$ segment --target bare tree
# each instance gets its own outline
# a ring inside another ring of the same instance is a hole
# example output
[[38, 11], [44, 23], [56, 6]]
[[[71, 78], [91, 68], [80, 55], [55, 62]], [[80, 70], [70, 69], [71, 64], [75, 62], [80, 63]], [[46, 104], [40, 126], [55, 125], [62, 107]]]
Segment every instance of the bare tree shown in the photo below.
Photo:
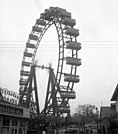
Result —
[[94, 105], [88, 104], [84, 105], [80, 105], [76, 108], [76, 112], [73, 116], [73, 118], [74, 118], [78, 119], [76, 118], [80, 119], [81, 122], [90, 123], [95, 122], [96, 123], [98, 119], [99, 112], [98, 108]]

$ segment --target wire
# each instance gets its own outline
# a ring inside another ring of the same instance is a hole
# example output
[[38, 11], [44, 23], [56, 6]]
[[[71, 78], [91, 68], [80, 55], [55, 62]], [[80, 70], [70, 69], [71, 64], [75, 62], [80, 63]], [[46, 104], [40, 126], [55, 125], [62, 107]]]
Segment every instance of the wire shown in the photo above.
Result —
[[[84, 40], [80, 40], [80, 42], [113, 42], [118, 42], [118, 41], [89, 41], [85, 40], [85, 41]], [[25, 41], [0, 41], [1, 42], [27, 42]]]

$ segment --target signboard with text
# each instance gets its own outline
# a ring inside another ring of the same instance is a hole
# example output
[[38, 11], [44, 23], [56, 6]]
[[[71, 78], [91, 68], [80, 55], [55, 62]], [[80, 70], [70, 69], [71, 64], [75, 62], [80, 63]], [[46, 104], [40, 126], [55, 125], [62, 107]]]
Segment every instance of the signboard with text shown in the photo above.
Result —
[[13, 91], [10, 91], [6, 88], [1, 88], [0, 86], [0, 93], [2, 94], [3, 100], [8, 102], [12, 104], [18, 105], [19, 100], [20, 96], [18, 95], [19, 94]]

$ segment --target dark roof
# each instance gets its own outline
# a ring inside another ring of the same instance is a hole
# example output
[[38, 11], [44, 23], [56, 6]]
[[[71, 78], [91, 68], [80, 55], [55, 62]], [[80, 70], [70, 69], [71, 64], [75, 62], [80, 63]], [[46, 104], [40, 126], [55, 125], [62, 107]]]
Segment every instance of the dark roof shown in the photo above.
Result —
[[118, 100], [118, 83], [117, 85], [114, 92], [112, 96], [111, 101], [115, 101]]
[[102, 106], [100, 110], [100, 118], [110, 117], [111, 115], [111, 107], [106, 106]]

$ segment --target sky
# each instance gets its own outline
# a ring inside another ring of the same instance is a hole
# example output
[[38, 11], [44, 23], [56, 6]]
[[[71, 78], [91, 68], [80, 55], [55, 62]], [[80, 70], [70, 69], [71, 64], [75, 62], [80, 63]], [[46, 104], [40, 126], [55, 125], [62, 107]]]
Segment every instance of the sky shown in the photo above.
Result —
[[[47, 9], [52, 6], [56, 7], [60, 7], [65, 9], [72, 14], [72, 18], [76, 20], [76, 24], [75, 28], [79, 29], [80, 34], [77, 39], [82, 45], [82, 49], [77, 53], [82, 60], [82, 65], [78, 67], [77, 73], [80, 77], [80, 82], [74, 85], [74, 89], [76, 92], [76, 99], [70, 101], [71, 108], [71, 112], [74, 112], [76, 107], [80, 104], [92, 104], [98, 107], [103, 106], [110, 106], [110, 100], [118, 82], [118, 7], [117, 9], [118, 1], [116, 0], [68, 0], [16, 0], [1, 0], [0, 3], [0, 64], [0, 87], [7, 88], [12, 91], [18, 92], [19, 88], [19, 84], [21, 64], [23, 54], [27, 40], [33, 26], [40, 15], [40, 13], [43, 13], [45, 9]], [[43, 39], [43, 45], [38, 51], [37, 58], [40, 57], [39, 59], [40, 63], [44, 58], [47, 66], [51, 59], [53, 59], [52, 65], [57, 65], [58, 48], [58, 44], [56, 32], [55, 28], [52, 26], [46, 33]], [[48, 73], [43, 71], [42, 75]], [[41, 94], [45, 96], [45, 92]], [[45, 80], [44, 76], [42, 79]], [[55, 57], [54, 60], [52, 57]], [[49, 59], [46, 57], [50, 57]]]

